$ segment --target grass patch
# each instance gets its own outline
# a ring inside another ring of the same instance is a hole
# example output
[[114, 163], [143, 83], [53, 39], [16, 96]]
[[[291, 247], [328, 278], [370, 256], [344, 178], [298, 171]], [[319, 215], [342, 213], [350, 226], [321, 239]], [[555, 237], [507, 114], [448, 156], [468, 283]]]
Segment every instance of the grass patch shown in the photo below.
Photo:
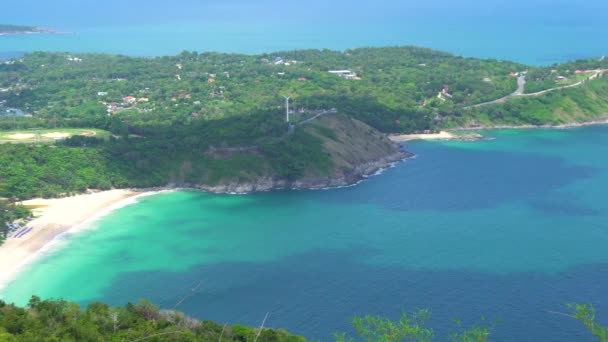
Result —
[[58, 128], [54, 129], [32, 129], [20, 130], [0, 131], [0, 143], [50, 143], [77, 135], [97, 138], [102, 139], [106, 139], [110, 136], [109, 132], [100, 129], [86, 128]]

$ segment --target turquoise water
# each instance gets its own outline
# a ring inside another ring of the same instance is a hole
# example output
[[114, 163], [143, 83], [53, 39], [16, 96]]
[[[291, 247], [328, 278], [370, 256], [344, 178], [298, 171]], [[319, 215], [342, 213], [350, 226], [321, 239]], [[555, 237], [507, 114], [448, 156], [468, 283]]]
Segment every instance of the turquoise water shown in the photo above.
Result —
[[564, 130], [516, 130], [484, 132], [496, 140], [475, 142], [412, 142], [406, 147], [418, 156], [354, 187], [323, 191], [281, 191], [244, 196], [216, 195], [185, 191], [164, 193], [139, 199], [137, 203], [117, 210], [92, 224], [91, 229], [72, 234], [56, 249], [28, 268], [2, 292], [2, 299], [24, 303], [32, 293], [86, 303], [99, 299], [117, 305], [143, 297], [170, 309], [200, 283], [200, 289], [176, 308], [194, 316], [224, 322], [258, 325], [269, 311], [268, 326], [284, 327], [313, 339], [330, 340], [331, 333], [348, 329], [350, 316], [364, 314], [379, 314], [397, 318], [402, 310], [429, 308], [434, 312], [430, 324], [441, 334], [455, 328], [451, 322], [455, 316], [467, 323], [479, 322], [484, 316], [494, 327], [495, 341], [590, 341], [578, 323], [549, 311], [566, 311], [565, 302], [594, 302], [604, 323], [608, 322], [608, 202], [604, 199], [608, 185], [608, 161], [605, 157], [608, 144], [608, 127], [589, 127]]
[[300, 1], [271, 0], [253, 1], [236, 0], [216, 1], [177, 0], [169, 2], [157, 0], [132, 0], [127, 3], [118, 0], [94, 1], [57, 0], [50, 2], [35, 0], [5, 0], [0, 11], [0, 23], [15, 23], [45, 26], [76, 34], [13, 36], [0, 37], [0, 53], [36, 51], [104, 52], [146, 56], [175, 54], [185, 50], [254, 53], [310, 48], [344, 49], [367, 46], [416, 45], [449, 51], [460, 55], [513, 60], [525, 63], [544, 64], [580, 58], [598, 57], [608, 53], [608, 23], [604, 15], [608, 9], [608, 2], [601, 0], [574, 1], [564, 0], [527, 0], [493, 1], [469, 0], [450, 2], [443, 0], [385, 0], [379, 5], [377, 1], [316, 0]]

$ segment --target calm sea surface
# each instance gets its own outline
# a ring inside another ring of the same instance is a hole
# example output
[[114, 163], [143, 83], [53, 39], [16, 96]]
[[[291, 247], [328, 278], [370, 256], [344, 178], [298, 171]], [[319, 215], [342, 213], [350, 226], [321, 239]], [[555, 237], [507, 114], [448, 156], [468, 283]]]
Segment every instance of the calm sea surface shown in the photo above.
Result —
[[451, 319], [458, 317], [467, 324], [484, 321], [494, 326], [495, 341], [589, 341], [579, 323], [548, 311], [566, 311], [565, 303], [575, 302], [595, 303], [603, 322], [608, 322], [608, 202], [605, 195], [608, 188], [608, 127], [592, 127], [566, 130], [516, 130], [483, 132], [496, 140], [476, 142], [416, 142], [406, 146], [418, 156], [354, 187], [323, 191], [282, 191], [244, 196], [216, 195], [185, 191], [164, 193], [139, 199], [136, 203], [114, 211], [91, 225], [91, 229], [66, 236], [60, 246], [24, 271], [2, 294], [3, 299], [24, 303], [32, 293], [84, 303], [101, 300], [117, 305], [144, 297], [170, 309], [199, 284], [201, 289], [177, 308], [191, 315], [222, 322], [258, 325], [269, 311], [268, 326], [283, 327], [313, 339], [329, 340], [333, 332], [347, 330], [352, 315], [376, 314], [397, 318], [402, 311], [429, 308], [434, 314], [429, 324], [441, 335], [456, 328]]
[[225, 0], [221, 1], [193, 0], [162, 1], [158, 0], [109, 0], [103, 1], [81, 0], [3, 0], [0, 12], [0, 23], [37, 25], [75, 33], [66, 35], [0, 36], [0, 57], [4, 53], [34, 51], [106, 52], [145, 56], [175, 54], [185, 50], [255, 53], [307, 48], [343, 49], [366, 46], [417, 45], [443, 50], [466, 56], [505, 59], [534, 64], [546, 64], [578, 58], [599, 57], [608, 52], [608, 20], [604, 17], [608, 10], [608, 2], [604, 0], [575, 1], [571, 0], [470, 0], [456, 1], [434, 0], [393, 0], [379, 1], [313, 0], [301, 1], [279, 0]]

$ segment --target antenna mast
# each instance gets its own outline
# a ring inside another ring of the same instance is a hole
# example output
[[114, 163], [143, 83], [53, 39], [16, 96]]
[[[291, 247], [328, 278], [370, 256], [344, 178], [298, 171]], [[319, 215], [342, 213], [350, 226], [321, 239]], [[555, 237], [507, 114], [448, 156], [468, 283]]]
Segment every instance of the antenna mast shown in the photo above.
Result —
[[282, 96], [285, 98], [286, 102], [286, 122], [289, 123], [289, 103], [290, 97], [286, 96]]

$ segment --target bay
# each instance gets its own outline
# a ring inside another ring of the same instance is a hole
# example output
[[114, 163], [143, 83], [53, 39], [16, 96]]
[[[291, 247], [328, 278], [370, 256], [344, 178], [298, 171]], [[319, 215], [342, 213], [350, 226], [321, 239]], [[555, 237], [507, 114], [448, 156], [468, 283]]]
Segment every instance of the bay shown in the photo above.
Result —
[[397, 318], [403, 310], [431, 309], [433, 316], [429, 324], [440, 336], [456, 328], [451, 319], [458, 317], [466, 324], [481, 323], [492, 326], [496, 341], [590, 341], [583, 327], [571, 319], [550, 312], [566, 312], [566, 302], [594, 303], [599, 312], [599, 321], [608, 319], [608, 298], [604, 292], [608, 284], [608, 202], [604, 201], [608, 183], [608, 161], [605, 157], [608, 144], [608, 126], [557, 130], [511, 130], [482, 132], [495, 140], [472, 142], [411, 142], [405, 147], [418, 156], [354, 187], [320, 191], [279, 191], [242, 196], [218, 195], [189, 191], [168, 192], [140, 198], [137, 203], [114, 211], [92, 224], [90, 229], [67, 235], [59, 246], [28, 267], [1, 293], [2, 299], [24, 304], [33, 292], [45, 298], [63, 298], [84, 304], [99, 300], [118, 305], [144, 297], [165, 308], [174, 308], [184, 297], [188, 298], [176, 308], [198, 318], [257, 326], [269, 311], [268, 326], [285, 328], [314, 340], [330, 340], [332, 332], [349, 330], [349, 320], [355, 315], [371, 314]]

